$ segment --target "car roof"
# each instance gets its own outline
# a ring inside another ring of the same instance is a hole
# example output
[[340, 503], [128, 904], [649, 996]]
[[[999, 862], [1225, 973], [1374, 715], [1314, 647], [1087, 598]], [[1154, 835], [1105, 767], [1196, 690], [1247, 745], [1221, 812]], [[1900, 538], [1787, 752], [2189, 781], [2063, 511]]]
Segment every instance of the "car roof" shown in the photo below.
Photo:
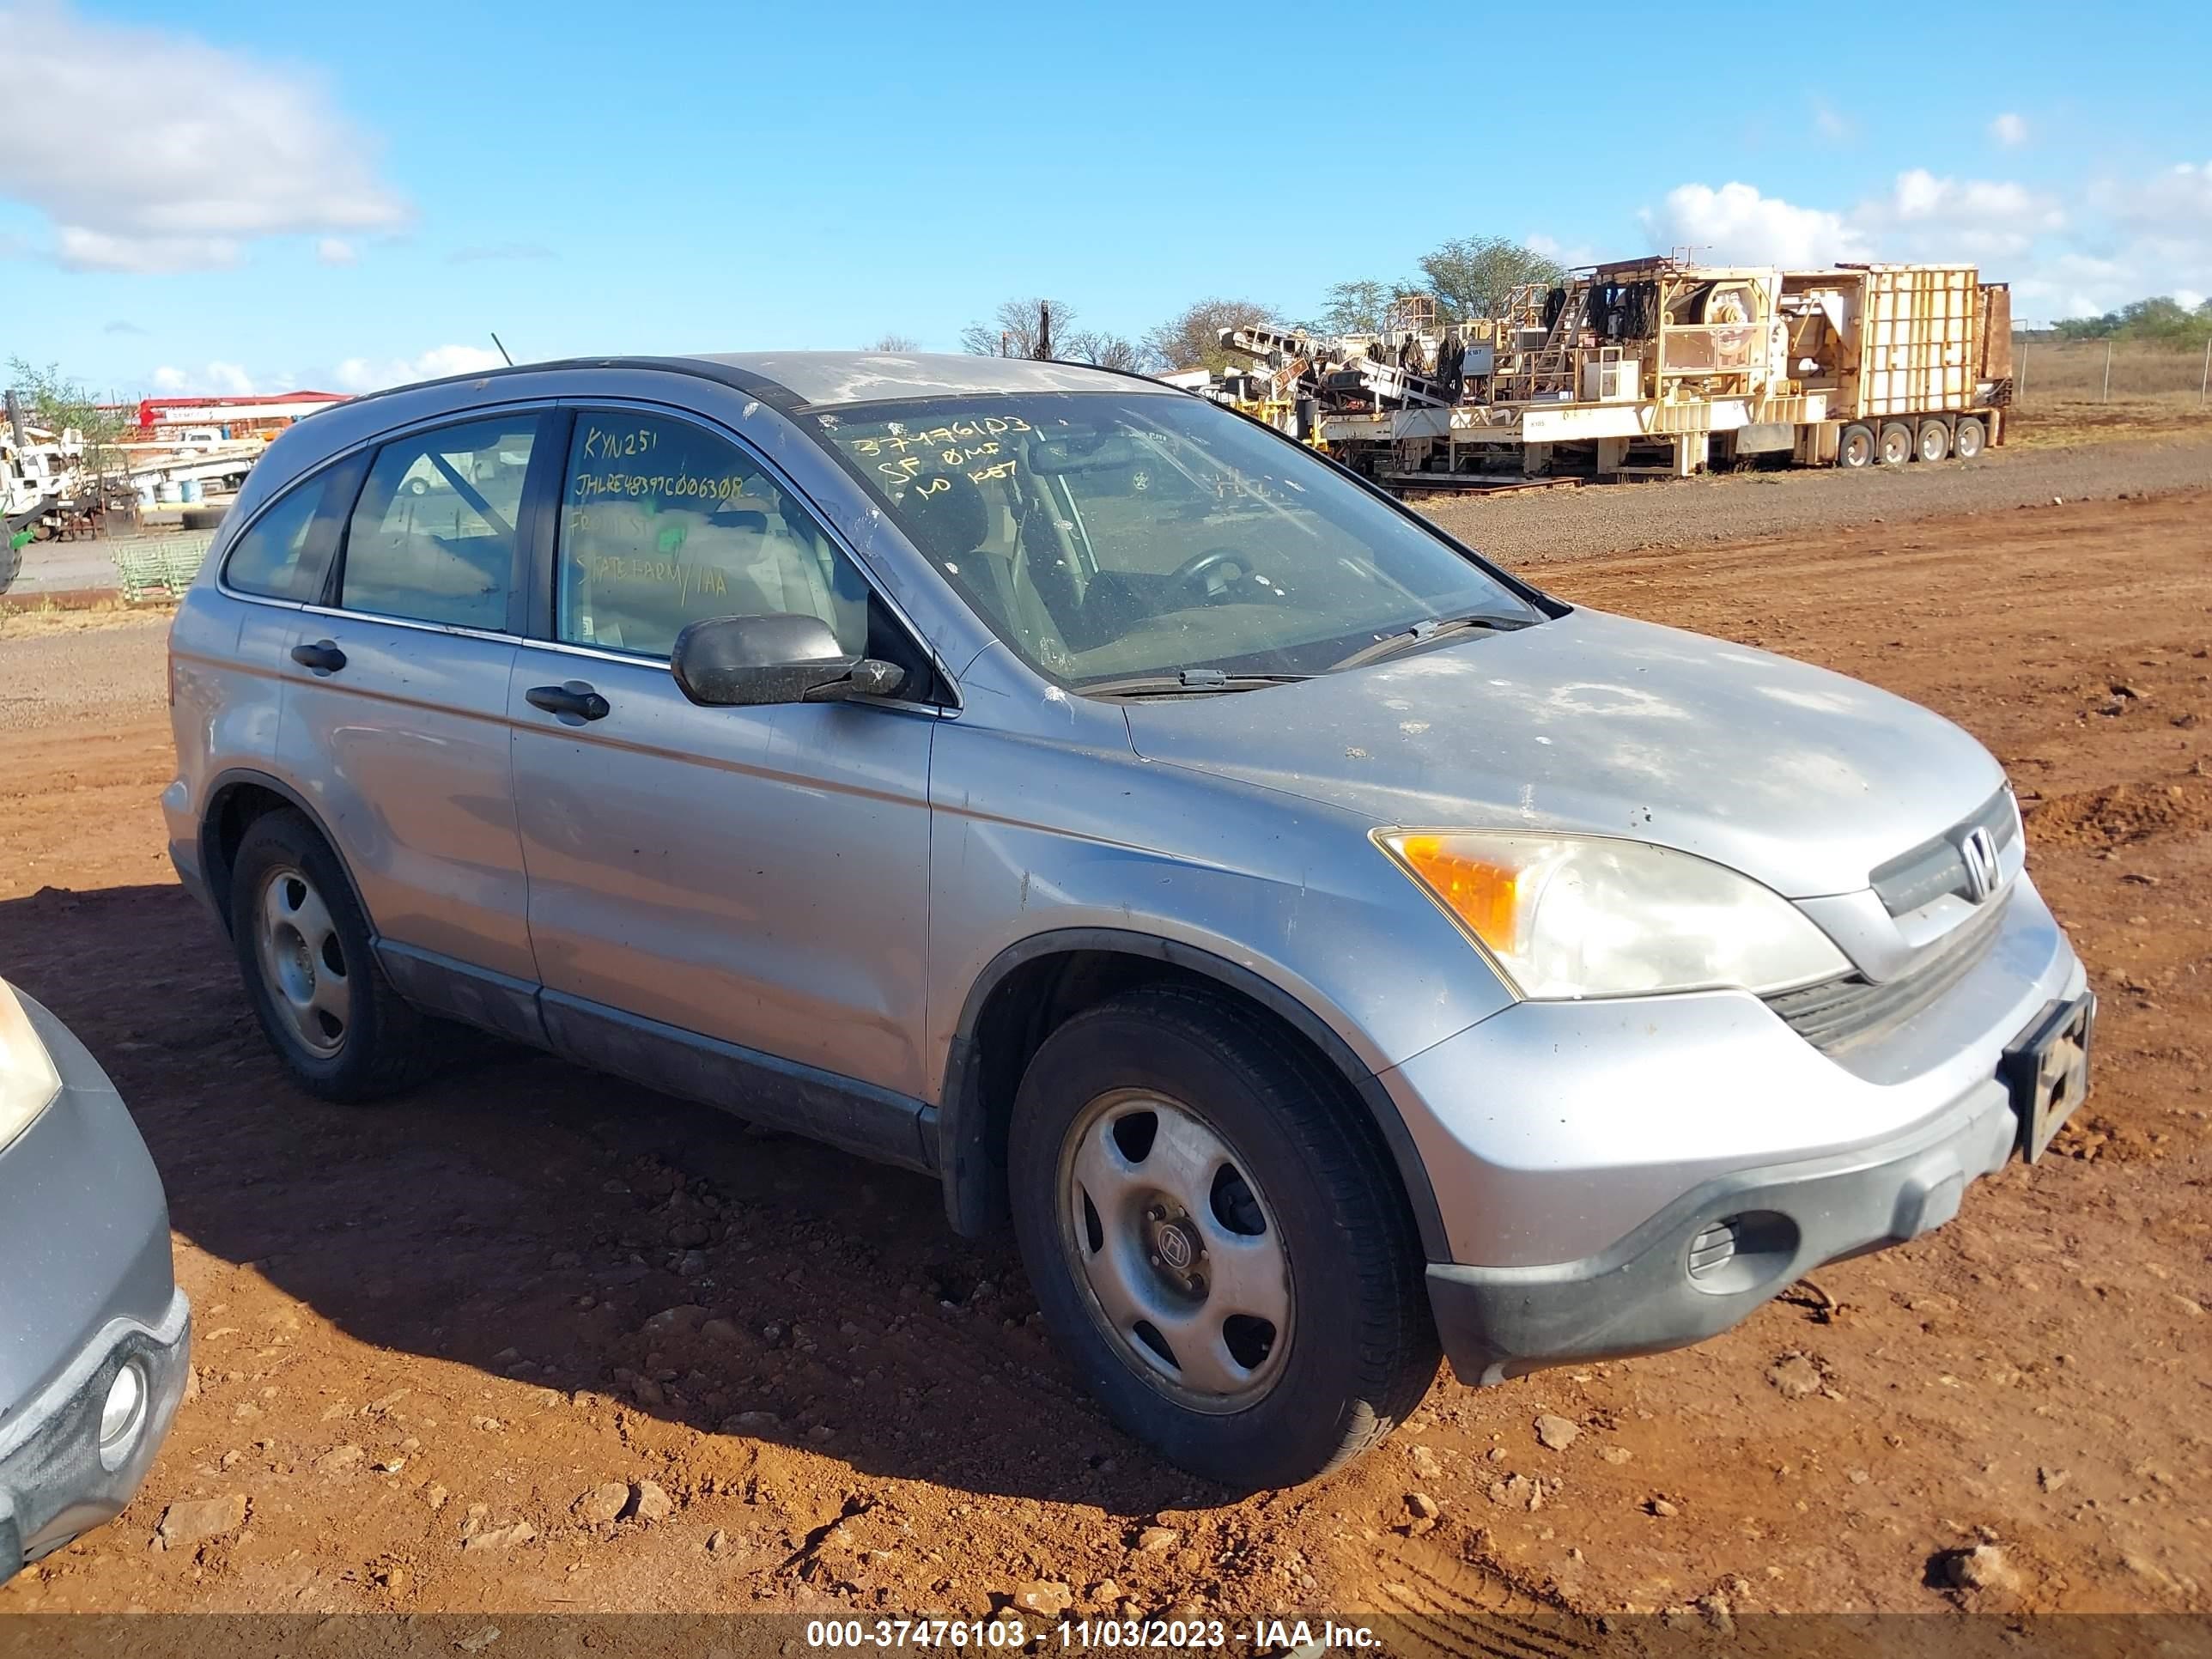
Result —
[[792, 351], [703, 356], [690, 361], [739, 370], [784, 386], [806, 405], [817, 408], [899, 398], [998, 392], [1129, 390], [1133, 375], [1079, 364], [963, 354]]
[[1079, 364], [962, 354], [800, 351], [599, 356], [525, 363], [388, 388], [356, 400], [356, 406], [434, 386], [483, 384], [509, 377], [539, 376], [571, 369], [636, 368], [688, 374], [729, 385], [789, 412], [933, 397], [1047, 392], [1143, 391], [1187, 397], [1182, 390], [1129, 373]]

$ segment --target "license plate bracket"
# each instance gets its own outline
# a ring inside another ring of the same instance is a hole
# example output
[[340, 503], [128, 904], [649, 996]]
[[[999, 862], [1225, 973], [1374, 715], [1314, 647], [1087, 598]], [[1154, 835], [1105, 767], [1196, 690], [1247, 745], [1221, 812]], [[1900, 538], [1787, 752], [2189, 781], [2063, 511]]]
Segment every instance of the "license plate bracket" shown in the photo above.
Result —
[[2094, 993], [2086, 990], [2072, 1001], [2052, 1004], [2006, 1049], [1999, 1066], [1999, 1076], [2008, 1087], [2019, 1122], [2018, 1148], [2023, 1159], [2031, 1164], [2039, 1160], [2058, 1130], [2088, 1093], [2091, 1054], [2097, 1005]]

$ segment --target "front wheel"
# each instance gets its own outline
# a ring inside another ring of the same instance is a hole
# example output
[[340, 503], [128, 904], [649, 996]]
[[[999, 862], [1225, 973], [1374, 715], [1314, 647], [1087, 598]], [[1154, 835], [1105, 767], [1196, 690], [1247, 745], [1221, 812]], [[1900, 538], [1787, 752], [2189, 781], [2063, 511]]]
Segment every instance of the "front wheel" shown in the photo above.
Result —
[[1359, 1110], [1311, 1056], [1202, 992], [1164, 986], [1129, 994], [1070, 1019], [1042, 1044], [1021, 1084], [1008, 1152], [1016, 1235], [1046, 1322], [1085, 1384], [1119, 1425], [1185, 1468], [1239, 1490], [1295, 1485], [1339, 1466], [1385, 1436], [1423, 1397], [1439, 1359], [1418, 1242], [1395, 1172]]

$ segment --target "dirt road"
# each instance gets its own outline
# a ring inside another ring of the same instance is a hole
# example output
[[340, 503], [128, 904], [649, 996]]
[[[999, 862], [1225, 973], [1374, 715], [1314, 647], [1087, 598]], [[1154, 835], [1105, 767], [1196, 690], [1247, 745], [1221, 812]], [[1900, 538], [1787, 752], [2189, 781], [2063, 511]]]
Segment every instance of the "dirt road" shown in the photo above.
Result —
[[[1406, 1610], [1449, 1646], [1449, 1614], [1474, 1607], [1592, 1613], [1719, 1602], [1736, 1610], [2212, 1607], [2212, 1220], [2206, 1060], [2212, 1048], [2212, 496], [2195, 494], [1858, 528], [1777, 543], [1549, 562], [1538, 575], [1570, 599], [1776, 647], [1864, 676], [1963, 720], [2006, 762], [2029, 804], [2034, 869], [2106, 996], [2096, 1097], [2047, 1160], [1978, 1186], [1959, 1221], [1909, 1248], [1832, 1267], [1729, 1335], [1690, 1352], [1471, 1390], [1448, 1378], [1379, 1454], [1314, 1488], [1227, 1504], [1118, 1436], [1075, 1391], [1042, 1337], [1012, 1249], [950, 1237], [935, 1187], [541, 1060], [485, 1060], [388, 1109], [345, 1111], [288, 1089], [252, 1024], [224, 943], [170, 879], [153, 798], [169, 774], [158, 631], [143, 624], [1, 642], [0, 885], [0, 968], [57, 1010], [106, 1064], [143, 1124], [171, 1192], [179, 1273], [197, 1307], [197, 1388], [145, 1492], [125, 1516], [0, 1590], [0, 1609], [826, 1608], [981, 1613], [1027, 1581], [1066, 1582], [1078, 1612]], [[171, 1502], [243, 1498], [245, 1525], [191, 1546], [150, 1547]], [[1989, 1541], [2002, 1552], [1986, 1589], [1943, 1589], [1942, 1553]], [[644, 1519], [587, 1519], [637, 1501], [625, 1483], [652, 1482]], [[1534, 1435], [1544, 1413], [1577, 1430], [1556, 1450]], [[1409, 1528], [1412, 1493], [1442, 1506], [1433, 1527]]]

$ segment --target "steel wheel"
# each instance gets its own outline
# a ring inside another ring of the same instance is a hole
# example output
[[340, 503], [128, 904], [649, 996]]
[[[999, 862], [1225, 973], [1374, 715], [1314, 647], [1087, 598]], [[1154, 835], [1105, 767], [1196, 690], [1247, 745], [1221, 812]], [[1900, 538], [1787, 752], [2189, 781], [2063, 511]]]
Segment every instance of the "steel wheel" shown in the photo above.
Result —
[[1941, 421], [1930, 420], [1922, 423], [1917, 433], [1916, 452], [1918, 459], [1924, 463], [1936, 463], [1943, 460], [1950, 452], [1951, 438], [1949, 428]]
[[1914, 454], [1915, 435], [1911, 428], [1900, 422], [1890, 422], [1881, 428], [1878, 441], [1878, 457], [1882, 465], [1893, 467], [1904, 465]]
[[275, 1006], [289, 1020], [300, 1042], [313, 1054], [325, 1058], [336, 1054], [345, 1042], [350, 1007], [349, 967], [337, 927], [325, 903], [307, 876], [296, 867], [278, 866], [265, 876], [256, 908], [256, 946], [263, 976]]
[[1294, 1311], [1290, 1266], [1279, 1223], [1233, 1147], [1188, 1108], [1146, 1091], [1124, 1090], [1101, 1096], [1080, 1113], [1063, 1140], [1060, 1180], [1062, 1244], [1095, 1320], [1134, 1372], [1176, 1403], [1203, 1413], [1242, 1411], [1263, 1399], [1280, 1376], [1291, 1345]]
[[1976, 459], [1984, 450], [1985, 438], [1985, 429], [1982, 422], [1972, 416], [1960, 418], [1957, 424], [1953, 451], [1961, 460]]
[[1871, 466], [1875, 457], [1875, 440], [1871, 428], [1861, 423], [1853, 423], [1845, 427], [1840, 434], [1837, 464], [1846, 469], [1857, 470]]

